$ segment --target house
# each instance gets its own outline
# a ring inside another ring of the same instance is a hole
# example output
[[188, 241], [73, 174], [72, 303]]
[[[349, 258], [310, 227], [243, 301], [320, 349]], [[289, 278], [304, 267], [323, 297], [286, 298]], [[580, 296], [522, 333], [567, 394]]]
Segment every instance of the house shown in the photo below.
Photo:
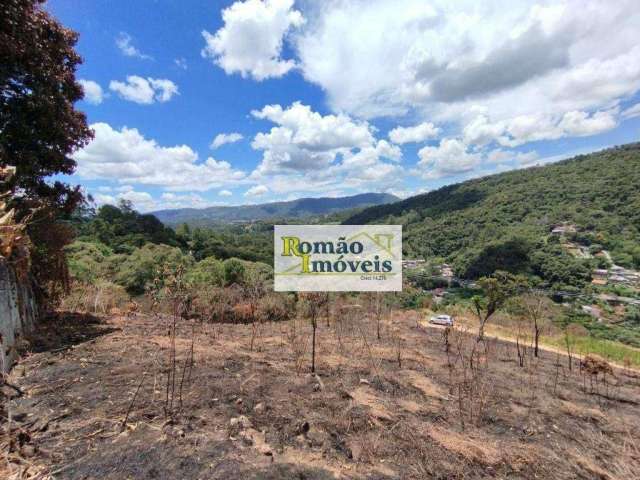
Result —
[[577, 231], [575, 225], [569, 224], [558, 224], [560, 225], [556, 225], [552, 228], [551, 233], [553, 235], [559, 236], [563, 236], [569, 234], [574, 233]]
[[604, 269], [595, 269], [592, 273], [592, 284], [597, 285], [606, 285], [608, 282], [608, 278], [609, 274], [608, 270]]
[[601, 294], [596, 297], [600, 300], [607, 303], [612, 306], [623, 305], [627, 305], [640, 306], [640, 300], [634, 298], [608, 294]]
[[442, 277], [451, 278], [455, 275], [451, 266], [445, 263], [443, 264], [442, 264], [440, 268]]
[[407, 259], [409, 260], [404, 260], [402, 261], [402, 265], [403, 269], [414, 269], [418, 268], [426, 263], [426, 261], [422, 259]]
[[592, 306], [584, 305], [581, 308], [582, 311], [587, 314], [596, 318], [596, 319], [600, 319], [602, 317], [602, 313], [601, 309], [596, 306]]

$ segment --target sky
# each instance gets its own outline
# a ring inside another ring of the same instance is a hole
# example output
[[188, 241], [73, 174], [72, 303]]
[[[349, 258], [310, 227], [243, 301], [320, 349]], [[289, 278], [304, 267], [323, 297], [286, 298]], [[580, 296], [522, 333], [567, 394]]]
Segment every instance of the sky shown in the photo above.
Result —
[[640, 139], [640, 11], [635, 0], [598, 1], [592, 0], [540, 1], [312, 0], [181, 1], [177, 0], [50, 0], [45, 7], [62, 23], [80, 33], [77, 49], [85, 61], [76, 72], [86, 95], [76, 106], [86, 113], [96, 138], [73, 155], [79, 167], [66, 181], [82, 185], [98, 204], [130, 200], [139, 211], [256, 203], [307, 197], [340, 196], [366, 192], [389, 192], [403, 198], [471, 178], [538, 165]]

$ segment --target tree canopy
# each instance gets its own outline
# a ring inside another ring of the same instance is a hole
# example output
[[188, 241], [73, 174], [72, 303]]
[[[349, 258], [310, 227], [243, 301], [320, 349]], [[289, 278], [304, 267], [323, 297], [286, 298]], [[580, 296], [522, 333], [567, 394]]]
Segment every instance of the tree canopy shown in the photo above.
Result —
[[82, 61], [74, 48], [78, 37], [77, 33], [64, 27], [42, 8], [43, 0], [7, 0], [2, 3], [0, 19], [0, 165], [16, 165], [15, 185], [24, 190], [27, 197], [47, 200], [57, 206], [71, 211], [82, 197], [78, 187], [71, 187], [59, 181], [51, 183], [46, 181], [47, 177], [56, 174], [70, 174], [75, 170], [76, 164], [71, 155], [77, 149], [85, 145], [92, 137], [92, 132], [87, 125], [85, 114], [75, 109], [74, 103], [83, 97], [83, 91], [75, 77], [76, 68]]

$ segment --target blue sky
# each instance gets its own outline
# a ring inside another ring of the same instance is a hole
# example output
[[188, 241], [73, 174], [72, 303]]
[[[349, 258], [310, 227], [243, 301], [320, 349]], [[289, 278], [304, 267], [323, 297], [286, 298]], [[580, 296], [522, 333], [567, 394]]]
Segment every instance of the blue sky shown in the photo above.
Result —
[[546, 2], [488, 2], [401, 0], [296, 1], [290, 0], [202, 1], [94, 0], [90, 1], [48, 1], [47, 8], [64, 24], [81, 33], [77, 49], [85, 60], [78, 72], [87, 96], [77, 106], [85, 112], [97, 135], [93, 142], [75, 155], [79, 168], [69, 181], [82, 184], [101, 204], [129, 198], [141, 210], [225, 204], [257, 203], [308, 196], [343, 195], [369, 191], [388, 191], [403, 197], [476, 176], [543, 163], [613, 145], [640, 140], [640, 15], [632, 2], [559, 1]]

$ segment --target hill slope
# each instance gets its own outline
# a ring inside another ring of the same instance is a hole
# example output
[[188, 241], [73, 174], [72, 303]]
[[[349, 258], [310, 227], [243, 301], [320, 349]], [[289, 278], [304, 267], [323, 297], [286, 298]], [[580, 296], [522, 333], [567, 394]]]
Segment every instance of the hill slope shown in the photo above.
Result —
[[281, 218], [300, 218], [308, 216], [324, 215], [334, 213], [338, 211], [389, 203], [399, 199], [395, 196], [384, 193], [365, 193], [352, 196], [333, 198], [329, 197], [319, 198], [303, 198], [291, 201], [276, 202], [254, 205], [230, 206], [218, 206], [199, 209], [189, 208], [151, 212], [165, 224], [174, 225], [185, 223], [192, 225], [204, 226], [222, 222], [245, 222]]
[[345, 223], [387, 223], [404, 225], [404, 248], [406, 256], [441, 257], [453, 262], [458, 274], [469, 277], [490, 273], [494, 267], [537, 274], [544, 278], [564, 268], [575, 268], [549, 236], [552, 226], [562, 222], [574, 223], [578, 228], [577, 241], [583, 244], [599, 244], [611, 252], [616, 263], [630, 267], [640, 267], [640, 148], [640, 142], [577, 157], [554, 164], [503, 173], [457, 184], [391, 204], [368, 208], [349, 218]]

